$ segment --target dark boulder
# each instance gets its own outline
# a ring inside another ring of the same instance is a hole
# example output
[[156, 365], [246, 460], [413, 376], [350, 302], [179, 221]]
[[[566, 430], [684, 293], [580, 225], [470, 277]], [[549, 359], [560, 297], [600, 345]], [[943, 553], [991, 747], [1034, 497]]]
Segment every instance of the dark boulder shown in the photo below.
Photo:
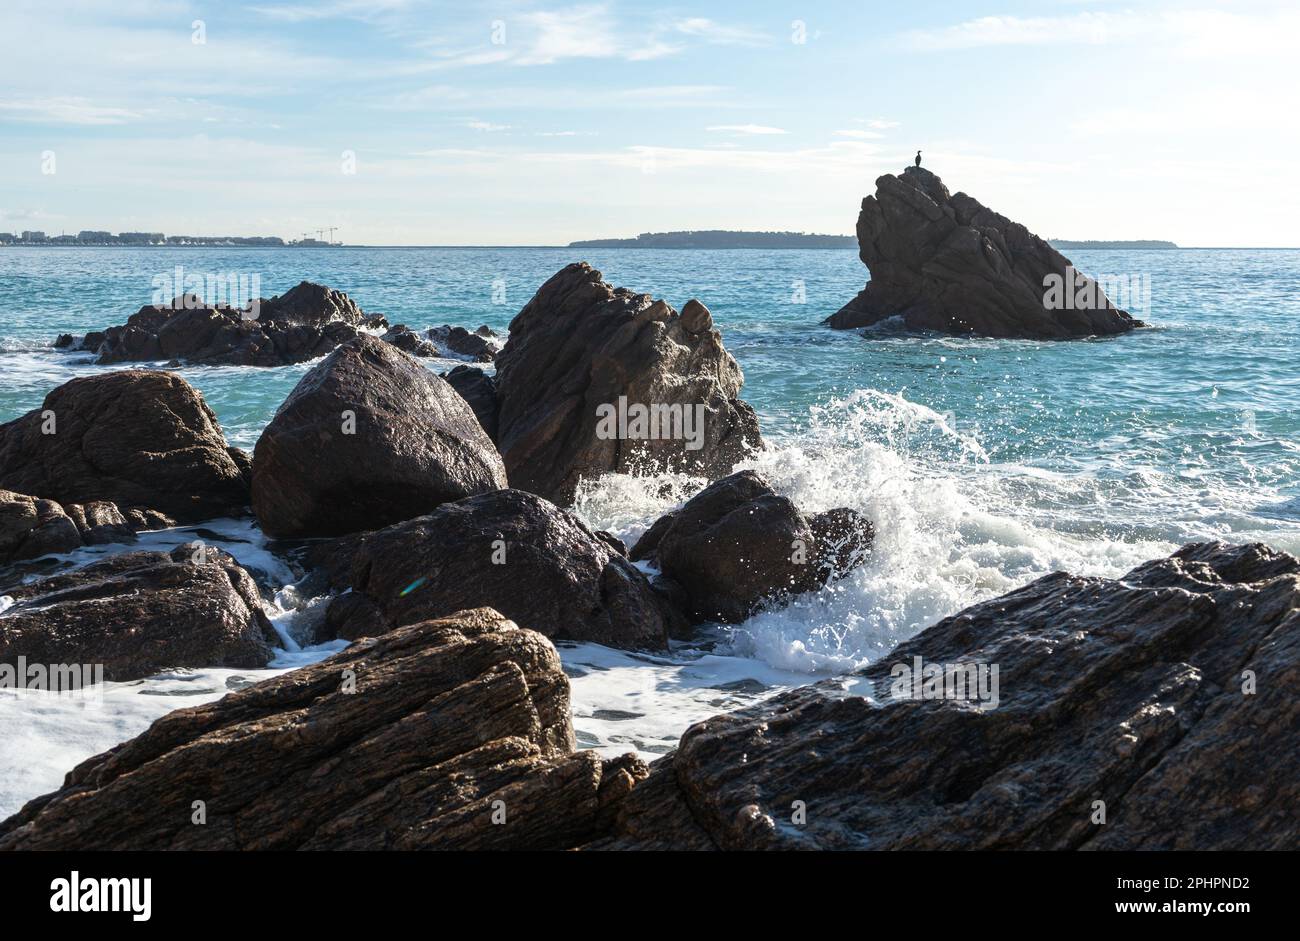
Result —
[[[1225, 850], [1292, 849], [1300, 838], [1300, 606], [1300, 560], [1260, 545], [1236, 546], [1194, 544], [1115, 580], [1055, 574], [943, 620], [885, 656], [857, 677], [806, 686], [732, 715], [714, 717], [687, 730], [675, 755], [659, 762], [621, 810], [617, 837], [595, 845], [605, 848], [685, 848]], [[958, 679], [976, 679], [982, 666], [985, 677], [976, 697]], [[943, 680], [927, 681], [927, 668], [942, 670]], [[922, 682], [908, 685], [919, 664]]]
[[[77, 766], [59, 790], [29, 802], [19, 813], [0, 824], [0, 850], [260, 850], [567, 849], [607, 832], [618, 806], [647, 769], [632, 755], [604, 761], [593, 750], [575, 751], [568, 683], [553, 645], [534, 631], [520, 629], [491, 610], [477, 610], [410, 626], [357, 644], [324, 661], [239, 691], [211, 704], [171, 712], [154, 723], [145, 733]], [[194, 824], [195, 800], [204, 801], [205, 824]]]
[[488, 436], [495, 442], [498, 431], [498, 408], [495, 379], [477, 367], [461, 365], [444, 374], [443, 378], [461, 395], [470, 406]]
[[121, 326], [111, 327], [99, 334], [88, 334], [80, 344], [67, 344], [61, 347], [94, 351], [100, 364], [158, 360], [182, 361], [196, 365], [280, 366], [322, 357], [363, 330], [387, 325], [382, 317], [367, 317], [347, 294], [306, 280], [283, 295], [257, 301], [245, 308], [206, 303], [193, 294], [176, 297], [169, 304], [144, 306]]
[[219, 424], [197, 390], [179, 376], [161, 371], [124, 370], [73, 379], [48, 393], [42, 407], [0, 427], [0, 487], [68, 504], [110, 501], [123, 511], [149, 508], [184, 523], [244, 513], [248, 503], [248, 485], [223, 436]]
[[262, 610], [259, 594], [251, 576], [224, 552], [196, 543], [179, 547], [171, 552], [129, 552], [56, 576], [5, 590], [16, 602], [0, 619], [0, 664], [14, 664], [23, 656], [29, 664], [102, 664], [105, 680], [116, 681], [134, 680], [176, 667], [265, 667], [277, 636]]
[[252, 506], [266, 533], [279, 537], [327, 536], [376, 528], [424, 514], [441, 504], [507, 486], [500, 456], [465, 401], [445, 382], [412, 357], [370, 335], [361, 335], [336, 350], [303, 377], [263, 432], [253, 452]]
[[697, 302], [682, 316], [664, 301], [609, 285], [586, 263], [569, 265], [547, 281], [511, 323], [507, 344], [497, 359], [498, 444], [513, 484], [564, 505], [571, 503], [580, 480], [608, 473], [651, 473], [669, 468], [712, 478], [722, 476], [761, 442], [755, 411], [738, 398], [744, 380], [739, 366], [725, 349], [706, 309]]
[[399, 324], [390, 328], [382, 335], [381, 339], [414, 356], [425, 358], [441, 356], [440, 351], [435, 345], [424, 339], [404, 324]]
[[633, 548], [630, 556], [633, 561], [648, 560], [657, 564], [664, 576], [679, 585], [691, 602], [692, 615], [698, 620], [742, 622], [763, 604], [822, 587], [829, 578], [841, 576], [861, 562], [872, 539], [872, 525], [854, 511], [840, 508], [807, 519], [787, 497], [776, 494], [764, 478], [752, 471], [738, 472], [711, 484], [680, 508], [654, 522]]
[[425, 335], [440, 348], [446, 350], [452, 355], [469, 359], [479, 362], [492, 362], [501, 349], [501, 345], [492, 331], [485, 326], [480, 326], [476, 331], [471, 332], [460, 326], [444, 325], [427, 330]]
[[535, 495], [516, 490], [501, 490], [442, 506], [429, 515], [349, 539], [334, 557], [336, 587], [351, 589], [331, 602], [321, 639], [340, 636], [350, 639], [471, 607], [489, 606], [553, 639], [589, 641], [627, 649], [663, 649], [677, 613], [666, 609], [645, 578], [618, 550], [576, 518]]
[[[860, 258], [872, 273], [866, 289], [825, 322], [838, 329], [870, 326], [897, 315], [908, 330], [987, 336], [1050, 339], [1120, 334], [1143, 324], [1114, 306], [1097, 284], [1074, 270], [1072, 263], [1045, 241], [963, 193], [951, 196], [939, 177], [921, 167], [908, 167], [901, 176], [886, 174], [877, 179], [875, 195], [864, 198], [857, 225]], [[1086, 303], [1054, 299], [1048, 287], [1058, 278], [1070, 298], [1085, 297]]]

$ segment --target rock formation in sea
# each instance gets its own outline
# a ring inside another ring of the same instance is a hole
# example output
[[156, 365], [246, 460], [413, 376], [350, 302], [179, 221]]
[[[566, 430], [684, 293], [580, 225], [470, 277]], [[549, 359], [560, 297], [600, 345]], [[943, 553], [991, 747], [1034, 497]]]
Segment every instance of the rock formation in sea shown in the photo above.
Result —
[[379, 338], [395, 346], [402, 351], [421, 358], [435, 357], [442, 355], [440, 349], [404, 324], [398, 324], [393, 326]]
[[872, 525], [852, 510], [841, 508], [806, 518], [788, 498], [776, 494], [762, 476], [748, 469], [714, 482], [678, 509], [660, 518], [646, 531], [629, 554], [633, 561], [649, 560], [660, 568], [663, 580], [671, 580], [676, 586], [660, 586], [675, 596], [682, 591], [694, 620], [739, 623], [764, 604], [822, 587], [829, 578], [841, 576], [864, 559], [873, 537]]
[[196, 365], [281, 366], [321, 357], [365, 328], [376, 329], [388, 326], [383, 316], [366, 316], [347, 294], [306, 280], [283, 295], [259, 300], [248, 308], [206, 303], [193, 294], [177, 297], [169, 304], [144, 306], [123, 324], [77, 338], [65, 334], [56, 341], [56, 348], [96, 353], [100, 365], [139, 361], [174, 360]]
[[1260, 545], [1235, 546], [1195, 543], [1114, 580], [1057, 573], [945, 619], [882, 657], [859, 676], [820, 682], [690, 727], [674, 754], [659, 761], [620, 809], [616, 832], [594, 849], [1001, 849], [1293, 849], [1300, 836], [1300, 613], [1300, 560]]
[[872, 275], [864, 290], [825, 322], [840, 329], [870, 326], [898, 316], [906, 329], [1005, 338], [1059, 339], [1123, 333], [1143, 324], [1114, 306], [1097, 284], [1075, 270], [1071, 262], [1028, 229], [987, 208], [965, 193], [950, 194], [940, 178], [926, 169], [911, 166], [899, 176], [884, 174], [876, 180], [876, 194], [864, 198], [856, 226], [861, 258]]
[[461, 326], [444, 325], [426, 330], [426, 335], [434, 344], [456, 357], [466, 358], [479, 362], [492, 362], [500, 351], [501, 345], [497, 336], [487, 325], [482, 325], [472, 332]]
[[[58, 791], [34, 800], [0, 826], [0, 850], [199, 849], [493, 849], [556, 850], [581, 845], [608, 831], [615, 810], [647, 769], [633, 755], [604, 760], [591, 750], [576, 751], [567, 680], [553, 645], [538, 633], [520, 628], [491, 610], [475, 610], [407, 627], [363, 641], [326, 660], [236, 692], [214, 703], [168, 713], [137, 738], [78, 764]], [[204, 801], [205, 825], [194, 825], [194, 800]]]
[[164, 371], [124, 370], [73, 379], [49, 392], [42, 406], [0, 427], [0, 487], [64, 504], [115, 503], [122, 513], [138, 509], [140, 523], [151, 510], [183, 523], [245, 513], [250, 498], [245, 454], [228, 446], [217, 421], [200, 394], [181, 377]]
[[513, 486], [536, 493], [564, 506], [572, 502], [579, 480], [613, 472], [635, 473], [670, 468], [714, 478], [730, 473], [736, 462], [762, 443], [754, 410], [738, 397], [744, 380], [739, 366], [724, 348], [707, 309], [697, 301], [687, 302], [680, 315], [664, 301], [607, 284], [595, 268], [572, 263], [550, 278], [512, 321], [506, 346], [497, 358], [498, 444]]
[[252, 577], [226, 553], [201, 543], [192, 543], [164, 552], [126, 552], [47, 579], [5, 587], [4, 592], [16, 602], [0, 619], [0, 664], [16, 665], [21, 657], [31, 664], [101, 664], [106, 681], [130, 681], [170, 669], [213, 667], [261, 668], [272, 658], [271, 645], [281, 643], [261, 608], [261, 600]]
[[369, 335], [360, 335], [342, 345], [303, 377], [262, 433], [255, 448], [252, 465], [252, 506], [265, 532], [276, 537], [329, 536], [370, 529], [422, 515], [441, 504], [508, 486], [501, 458], [468, 404], [453, 388], [411, 356]]
[[172, 526], [175, 522], [154, 511], [129, 510], [125, 513], [111, 501], [92, 501], [84, 504], [64, 503], [0, 489], [0, 565], [54, 553], [67, 553], [83, 546], [134, 542], [137, 531]]
[[592, 531], [576, 517], [532, 494], [508, 488], [440, 506], [432, 513], [373, 532], [346, 538], [317, 550], [336, 589], [348, 589], [332, 601], [318, 640], [381, 634], [397, 626], [446, 615], [464, 608], [489, 606], [553, 639], [589, 641], [624, 649], [663, 649], [681, 615], [652, 590], [647, 578], [626, 559], [621, 542]]

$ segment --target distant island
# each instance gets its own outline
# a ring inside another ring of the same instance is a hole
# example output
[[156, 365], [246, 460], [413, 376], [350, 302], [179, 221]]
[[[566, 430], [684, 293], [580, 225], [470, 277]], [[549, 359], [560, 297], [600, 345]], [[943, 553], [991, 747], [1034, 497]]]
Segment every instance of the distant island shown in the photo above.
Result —
[[1161, 240], [1078, 240], [1048, 239], [1049, 244], [1058, 250], [1067, 249], [1132, 249], [1137, 250], [1144, 249], [1157, 250], [1178, 249], [1178, 245], [1171, 241]]
[[634, 238], [595, 239], [570, 242], [568, 248], [632, 248], [655, 249], [779, 249], [783, 248], [826, 249], [857, 248], [855, 236], [763, 231], [752, 232], [724, 230], [701, 230], [657, 233], [643, 233]]
[[75, 235], [69, 234], [49, 236], [43, 231], [27, 230], [17, 234], [0, 231], [0, 245], [71, 246], [129, 246], [133, 247], [222, 246], [283, 247], [338, 247], [340, 243], [304, 236], [301, 240], [286, 241], [279, 237], [212, 236], [168, 235], [155, 232], [121, 232], [115, 235], [107, 231], [83, 230]]

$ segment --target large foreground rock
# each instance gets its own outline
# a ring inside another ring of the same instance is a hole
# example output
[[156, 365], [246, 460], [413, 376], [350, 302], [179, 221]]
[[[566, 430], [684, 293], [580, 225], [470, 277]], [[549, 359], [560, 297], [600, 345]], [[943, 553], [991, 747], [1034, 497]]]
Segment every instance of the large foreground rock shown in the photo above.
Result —
[[[727, 474], [744, 455], [761, 444], [756, 415], [738, 396], [744, 380], [738, 365], [726, 351], [707, 309], [697, 301], [688, 302], [680, 315], [665, 302], [608, 284], [586, 263], [569, 265], [546, 282], [512, 322], [506, 346], [497, 359], [498, 444], [513, 485], [564, 505], [571, 503], [579, 480], [611, 472], [646, 473], [670, 467], [713, 478]], [[653, 405], [675, 413], [675, 426], [661, 421], [658, 438], [626, 421], [623, 431], [602, 426], [603, 411], [613, 409], [635, 419], [635, 413]]]
[[[0, 849], [564, 849], [589, 840], [607, 829], [614, 810], [646, 768], [632, 756], [603, 761], [594, 751], [575, 752], [567, 681], [554, 647], [538, 633], [521, 629], [491, 610], [477, 610], [410, 626], [361, 643], [321, 662], [229, 695], [217, 702], [169, 713], [136, 738], [77, 766], [60, 790], [29, 802], [17, 815], [0, 824]], [[195, 801], [203, 801], [207, 822], [195, 825]]]
[[660, 518], [634, 546], [629, 557], [635, 561], [648, 560], [658, 565], [663, 575], [683, 590], [695, 621], [742, 622], [763, 604], [822, 587], [829, 578], [841, 576], [863, 561], [874, 534], [870, 523], [850, 509], [838, 509], [806, 518], [788, 498], [776, 494], [762, 476], [748, 469], [714, 482], [677, 510]]
[[[1143, 324], [1115, 307], [1096, 284], [1075, 271], [1070, 261], [1026, 228], [989, 209], [962, 192], [951, 196], [939, 176], [919, 167], [908, 167], [901, 176], [886, 174], [877, 179], [875, 195], [864, 198], [857, 225], [860, 256], [872, 275], [866, 289], [825, 322], [838, 329], [869, 326], [897, 315], [908, 330], [989, 336], [1054, 339], [1123, 333]], [[1061, 278], [1071, 298], [1087, 297], [1085, 305], [1050, 299], [1045, 277]]]
[[502, 460], [469, 406], [455, 390], [409, 355], [373, 337], [362, 335], [342, 346], [304, 376], [256, 442], [252, 467], [252, 506], [266, 533], [279, 537], [335, 535], [383, 526], [424, 514], [443, 503], [507, 486]]
[[[1197, 544], [1115, 580], [1055, 574], [942, 621], [881, 659], [860, 677], [801, 688], [739, 713], [710, 719], [687, 730], [676, 753], [660, 762], [623, 809], [617, 837], [596, 845], [626, 848], [1045, 849], [1294, 849], [1300, 838], [1300, 561], [1264, 547]], [[919, 657], [924, 664], [999, 667], [997, 707], [982, 709], [976, 699], [908, 699], [899, 675]], [[793, 820], [801, 806], [807, 821]]]
[[263, 667], [269, 662], [277, 635], [264, 614], [253, 578], [228, 555], [212, 548], [190, 543], [169, 553], [130, 551], [70, 572], [5, 590], [16, 603], [0, 617], [0, 663], [15, 665], [22, 656], [30, 664], [102, 664], [107, 681], [126, 681], [181, 667]]
[[502, 490], [438, 507], [432, 514], [339, 542], [334, 554], [339, 558], [335, 587], [351, 589], [331, 602], [322, 639], [371, 635], [468, 607], [489, 606], [551, 638], [595, 642], [614, 647], [634, 649], [663, 649], [678, 616], [651, 588], [645, 576], [625, 558], [617, 539], [594, 533], [579, 520], [537, 496], [516, 490]]
[[64, 503], [114, 502], [123, 512], [135, 508], [156, 510], [182, 523], [244, 513], [250, 494], [241, 454], [227, 446], [219, 424], [199, 393], [179, 376], [161, 371], [123, 370], [71, 380], [48, 393], [42, 407], [0, 427], [0, 487]]
[[144, 306], [123, 324], [81, 338], [59, 337], [57, 348], [95, 352], [100, 364], [177, 359], [196, 365], [280, 366], [317, 358], [356, 336], [362, 328], [387, 325], [382, 317], [367, 317], [347, 294], [306, 280], [288, 292], [244, 309], [204, 302], [194, 295], [181, 295], [168, 304]]

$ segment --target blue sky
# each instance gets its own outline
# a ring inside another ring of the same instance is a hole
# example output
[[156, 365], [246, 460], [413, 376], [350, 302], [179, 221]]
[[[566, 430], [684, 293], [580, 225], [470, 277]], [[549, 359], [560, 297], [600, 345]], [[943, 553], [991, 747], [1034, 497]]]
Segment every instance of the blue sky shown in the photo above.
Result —
[[858, 205], [881, 172], [896, 172], [922, 147], [926, 164], [949, 183], [1050, 238], [1167, 238], [1189, 245], [1300, 245], [1296, 57], [1300, 44], [1300, 9], [1293, 3], [930, 2], [446, 3], [429, 0], [263, 0], [255, 3], [113, 0], [97, 3], [5, 0], [0, 10], [0, 231], [104, 229], [294, 237], [323, 226], [338, 226], [337, 238], [362, 244], [546, 244], [670, 229], [728, 228], [852, 233]]

